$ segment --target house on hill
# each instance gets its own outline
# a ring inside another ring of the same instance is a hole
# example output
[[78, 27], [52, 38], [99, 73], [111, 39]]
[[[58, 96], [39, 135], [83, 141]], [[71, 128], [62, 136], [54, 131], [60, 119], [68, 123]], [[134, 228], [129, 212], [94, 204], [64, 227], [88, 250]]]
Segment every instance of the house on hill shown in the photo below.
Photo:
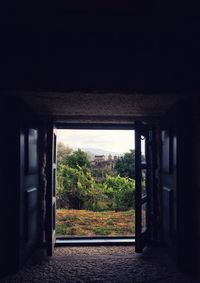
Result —
[[116, 174], [115, 169], [115, 165], [117, 158], [117, 156], [112, 156], [110, 153], [107, 157], [104, 155], [95, 155], [94, 161], [92, 162], [94, 179], [95, 179], [96, 182], [102, 182], [106, 176], [107, 174], [112, 175]]
[[117, 156], [112, 156], [110, 153], [107, 157], [107, 159], [105, 155], [95, 155], [94, 162], [93, 160], [93, 165], [94, 167], [103, 168], [107, 168], [114, 169], [114, 166], [117, 159]]

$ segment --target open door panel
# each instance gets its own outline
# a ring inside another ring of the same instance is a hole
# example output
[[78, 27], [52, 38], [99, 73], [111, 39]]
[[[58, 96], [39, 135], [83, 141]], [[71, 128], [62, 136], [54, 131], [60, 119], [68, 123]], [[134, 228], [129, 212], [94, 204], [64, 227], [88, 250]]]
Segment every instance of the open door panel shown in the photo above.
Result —
[[136, 122], [135, 125], [135, 187], [136, 185], [135, 194], [135, 240], [136, 238], [135, 246], [135, 250], [137, 253], [141, 253], [144, 247], [149, 244], [150, 238], [150, 213], [151, 215], [150, 208], [151, 193], [152, 189], [151, 186], [152, 164], [152, 156], [151, 152], [152, 146], [151, 148], [153, 134], [152, 129], [146, 125], [144, 125], [140, 122]]
[[56, 155], [56, 140], [57, 142], [56, 130], [54, 127], [53, 123], [48, 127], [47, 140], [47, 189], [46, 202], [47, 208], [46, 206], [47, 211], [46, 224], [46, 241], [47, 253], [48, 257], [53, 255], [54, 247], [56, 239], [55, 225], [56, 209], [56, 168], [57, 164]]

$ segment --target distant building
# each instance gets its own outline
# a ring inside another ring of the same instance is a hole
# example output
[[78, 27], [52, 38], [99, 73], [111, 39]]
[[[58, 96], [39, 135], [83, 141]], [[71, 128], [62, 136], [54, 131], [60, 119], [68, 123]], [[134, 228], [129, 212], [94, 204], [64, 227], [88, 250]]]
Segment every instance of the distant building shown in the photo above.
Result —
[[110, 153], [108, 156], [108, 161], [112, 161], [112, 155]]
[[95, 155], [94, 160], [92, 163], [94, 167], [99, 168], [107, 168], [114, 169], [114, 167], [115, 163], [118, 158], [119, 157], [115, 156], [113, 157], [110, 153], [107, 157], [107, 159], [105, 155]]
[[119, 157], [115, 155], [114, 157], [114, 161], [116, 161], [118, 158]]
[[93, 169], [93, 176], [96, 182], [102, 182], [105, 178], [107, 174], [112, 175], [110, 176], [115, 175], [115, 164], [118, 157], [116, 156], [113, 157], [110, 153], [108, 156], [102, 155], [95, 155], [94, 159], [92, 163]]
[[105, 155], [95, 155], [94, 161], [95, 165], [96, 163], [100, 163], [105, 162]]

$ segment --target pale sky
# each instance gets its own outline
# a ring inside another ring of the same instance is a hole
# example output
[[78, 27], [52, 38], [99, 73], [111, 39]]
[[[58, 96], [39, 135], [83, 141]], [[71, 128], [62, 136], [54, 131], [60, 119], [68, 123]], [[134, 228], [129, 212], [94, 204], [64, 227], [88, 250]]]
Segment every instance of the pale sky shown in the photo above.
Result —
[[73, 130], [70, 129], [66, 130], [57, 130], [58, 142], [62, 142], [72, 148], [96, 148], [121, 154], [127, 152], [131, 149], [135, 149], [134, 138], [134, 130], [78, 130]]

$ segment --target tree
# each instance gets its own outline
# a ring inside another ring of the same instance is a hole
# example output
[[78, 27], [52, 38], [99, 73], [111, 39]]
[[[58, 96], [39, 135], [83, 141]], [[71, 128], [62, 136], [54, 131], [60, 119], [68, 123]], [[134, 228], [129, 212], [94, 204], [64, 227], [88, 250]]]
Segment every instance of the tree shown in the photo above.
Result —
[[[57, 180], [57, 206], [61, 208], [65, 208], [82, 209], [85, 202], [91, 203], [92, 199], [94, 199], [95, 193], [94, 191], [95, 183], [90, 171], [91, 163], [87, 154], [79, 149], [73, 152], [68, 148], [67, 148], [61, 144], [59, 146], [59, 159], [60, 163], [58, 167]], [[60, 155], [63, 154], [63, 156]]]
[[70, 154], [71, 155], [66, 155], [63, 161], [64, 164], [67, 165], [72, 168], [76, 168], [81, 167], [81, 168], [86, 167], [84, 168], [89, 168], [91, 167], [91, 163], [89, 159], [88, 154], [80, 149], [79, 149]]
[[58, 206], [59, 208], [63, 208], [82, 209], [85, 202], [87, 201], [91, 201], [92, 198], [94, 198], [94, 191], [95, 183], [93, 178], [91, 175], [90, 171], [86, 170], [85, 169], [80, 167], [74, 168], [61, 164], [61, 165], [58, 171], [57, 182], [57, 196]]
[[115, 165], [115, 169], [120, 176], [123, 177], [128, 177], [134, 179], [135, 179], [135, 150], [130, 150], [130, 152], [123, 154], [125, 155], [117, 159]]
[[64, 143], [60, 142], [57, 145], [57, 162], [59, 167], [60, 165], [60, 164], [64, 163], [65, 158], [72, 153], [72, 149], [70, 147], [65, 145]]

